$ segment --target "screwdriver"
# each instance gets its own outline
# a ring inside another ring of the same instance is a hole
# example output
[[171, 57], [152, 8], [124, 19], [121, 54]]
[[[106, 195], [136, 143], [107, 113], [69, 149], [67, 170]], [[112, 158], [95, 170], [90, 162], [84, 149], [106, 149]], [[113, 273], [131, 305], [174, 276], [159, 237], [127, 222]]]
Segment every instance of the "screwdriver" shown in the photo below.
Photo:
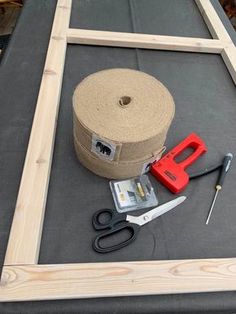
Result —
[[213, 209], [219, 192], [222, 188], [225, 177], [229, 169], [233, 158], [233, 154], [229, 153], [227, 154], [226, 154], [223, 160], [222, 165], [220, 172], [219, 178], [215, 187], [216, 190], [215, 195], [210, 208], [208, 216], [207, 215], [206, 225], [208, 225]]

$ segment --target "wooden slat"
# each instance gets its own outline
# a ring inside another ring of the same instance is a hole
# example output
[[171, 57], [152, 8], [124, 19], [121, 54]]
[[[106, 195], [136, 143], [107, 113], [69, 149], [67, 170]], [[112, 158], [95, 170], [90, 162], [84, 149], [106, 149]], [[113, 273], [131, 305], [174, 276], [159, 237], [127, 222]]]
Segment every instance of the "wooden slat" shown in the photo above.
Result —
[[221, 54], [224, 61], [228, 69], [235, 84], [236, 84], [236, 47], [232, 44], [222, 50]]
[[232, 41], [230, 36], [229, 35], [222, 22], [214, 8], [210, 1], [211, 0], [195, 0], [196, 3], [204, 19], [213, 38], [222, 40], [223, 41], [231, 42]]
[[221, 52], [222, 57], [230, 73], [235, 84], [236, 84], [236, 49], [234, 44], [217, 13], [214, 8], [210, 1], [211, 0], [195, 0], [196, 3], [204, 19], [213, 38], [219, 39], [224, 45], [224, 49]]
[[134, 48], [155, 49], [161, 50], [180, 51], [212, 53], [220, 53], [225, 45], [218, 40], [195, 38], [169, 36], [155, 35], [132, 33], [113, 32], [107, 31], [102, 31], [79, 29], [69, 29], [67, 33], [67, 41], [72, 44], [95, 45]]
[[54, 143], [56, 125], [60, 96], [66, 50], [66, 30], [68, 29], [71, 7], [71, 0], [59, 0], [57, 6], [47, 54], [45, 66], [43, 74], [31, 133], [20, 186], [15, 212], [11, 229], [5, 260], [5, 264], [11, 265], [22, 264], [33, 264], [37, 263], [46, 201]]
[[162, 261], [156, 261], [112, 263], [71, 264], [55, 265], [4, 266], [0, 288], [0, 301], [41, 300], [81, 298], [104, 297], [139, 295], [168, 294], [200, 292], [225, 291], [236, 290], [236, 258], [217, 259]]

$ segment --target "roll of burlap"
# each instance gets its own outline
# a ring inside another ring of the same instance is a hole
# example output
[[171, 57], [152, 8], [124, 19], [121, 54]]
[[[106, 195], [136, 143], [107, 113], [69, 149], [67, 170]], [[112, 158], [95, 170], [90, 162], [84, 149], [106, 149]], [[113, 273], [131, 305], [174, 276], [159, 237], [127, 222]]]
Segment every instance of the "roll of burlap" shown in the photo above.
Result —
[[147, 164], [160, 157], [169, 127], [174, 115], [175, 108], [173, 99], [166, 87], [155, 78], [145, 73], [129, 69], [111, 69], [98, 72], [87, 77], [76, 87], [73, 97], [73, 107], [74, 141], [76, 153], [82, 164], [98, 175], [110, 178], [126, 178], [139, 175], [143, 172]]

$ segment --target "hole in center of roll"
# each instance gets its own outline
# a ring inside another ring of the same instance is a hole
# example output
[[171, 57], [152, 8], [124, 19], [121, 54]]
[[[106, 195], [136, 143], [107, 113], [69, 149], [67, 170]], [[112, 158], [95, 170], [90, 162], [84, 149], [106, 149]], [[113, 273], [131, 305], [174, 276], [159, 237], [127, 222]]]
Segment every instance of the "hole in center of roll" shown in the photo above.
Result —
[[131, 97], [127, 96], [122, 96], [119, 100], [119, 104], [121, 107], [125, 107], [130, 104], [130, 103], [132, 99]]

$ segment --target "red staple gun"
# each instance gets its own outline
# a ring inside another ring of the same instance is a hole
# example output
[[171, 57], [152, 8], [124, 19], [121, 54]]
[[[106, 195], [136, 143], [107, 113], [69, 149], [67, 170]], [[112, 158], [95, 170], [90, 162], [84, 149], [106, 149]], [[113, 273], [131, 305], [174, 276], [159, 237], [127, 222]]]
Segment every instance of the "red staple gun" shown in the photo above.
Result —
[[[189, 174], [184, 170], [198, 159], [201, 155], [207, 151], [207, 147], [201, 138], [194, 133], [192, 133], [175, 147], [161, 159], [151, 165], [150, 171], [162, 184], [168, 188], [171, 192], [176, 193], [181, 192], [185, 188], [189, 181]], [[193, 148], [194, 152], [184, 160], [178, 163], [174, 159], [183, 152], [186, 148]]]

